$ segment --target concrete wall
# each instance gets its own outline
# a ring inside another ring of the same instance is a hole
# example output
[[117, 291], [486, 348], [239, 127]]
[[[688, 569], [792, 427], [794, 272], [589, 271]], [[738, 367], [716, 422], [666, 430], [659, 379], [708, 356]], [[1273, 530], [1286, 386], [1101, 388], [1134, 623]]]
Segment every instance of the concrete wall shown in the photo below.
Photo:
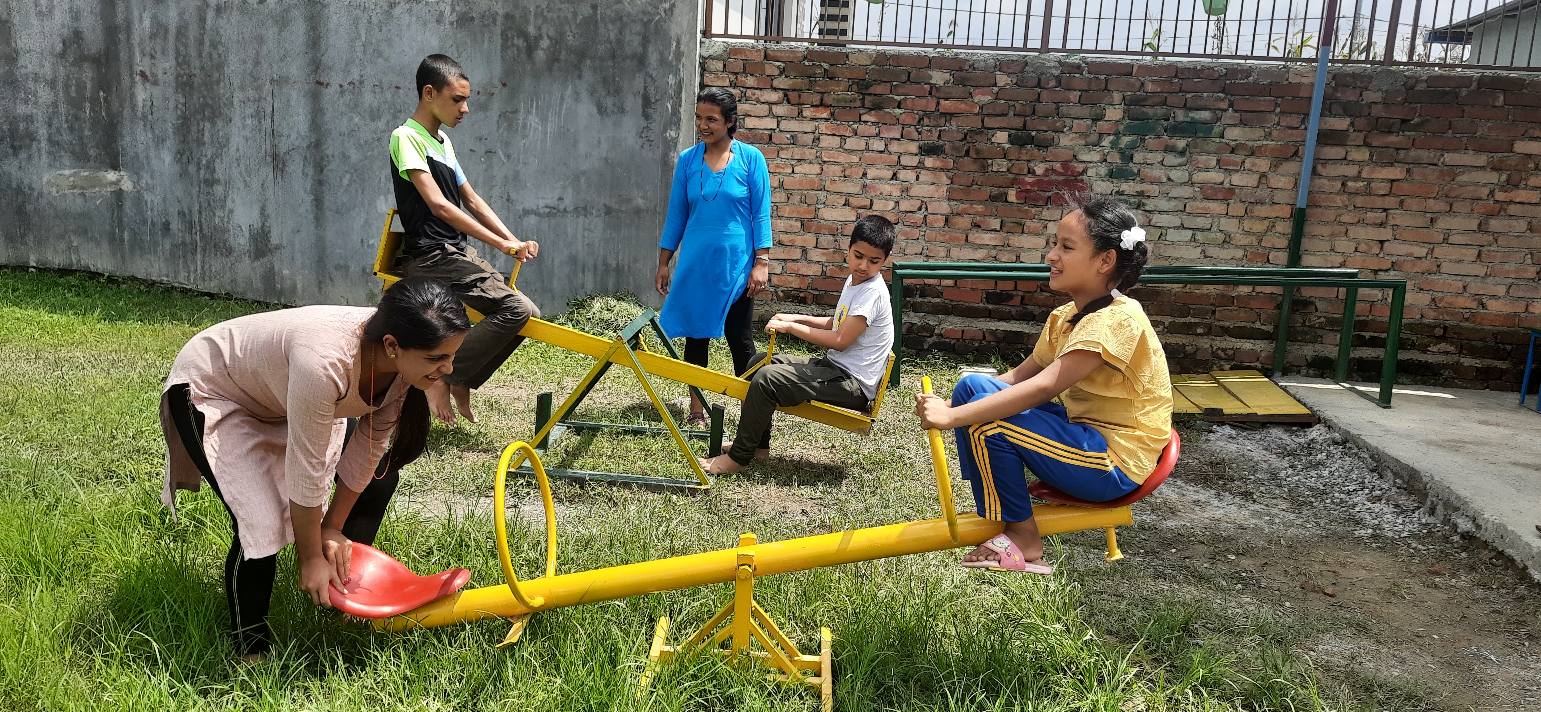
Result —
[[385, 210], [393, 205], [386, 139], [414, 108], [413, 72], [424, 54], [444, 51], [463, 63], [472, 79], [471, 115], [451, 135], [473, 184], [519, 236], [543, 241], [543, 257], [522, 275], [520, 283], [551, 311], [576, 295], [620, 291], [648, 295], [670, 176], [697, 84], [697, 9], [693, 3], [455, 0], [336, 0], [320, 3], [111, 0], [0, 0], [0, 84], [17, 93], [0, 106], [0, 195], [0, 262], [124, 274], [285, 303], [370, 303], [379, 289], [368, 271]]
[[1505, 16], [1478, 25], [1473, 29], [1467, 63], [1522, 67], [1541, 65], [1541, 8], [1533, 7], [1513, 16]]

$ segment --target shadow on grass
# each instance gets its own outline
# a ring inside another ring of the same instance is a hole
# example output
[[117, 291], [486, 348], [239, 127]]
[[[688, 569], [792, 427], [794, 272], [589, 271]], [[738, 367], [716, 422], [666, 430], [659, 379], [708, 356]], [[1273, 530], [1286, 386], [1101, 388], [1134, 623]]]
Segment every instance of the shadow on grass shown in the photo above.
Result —
[[285, 305], [243, 300], [227, 296], [218, 296], [132, 278], [108, 276], [83, 272], [33, 271], [17, 268], [0, 268], [0, 302], [14, 308], [62, 315], [77, 316], [108, 322], [192, 325], [208, 324], [242, 315], [281, 308]]
[[147, 675], [161, 675], [199, 688], [224, 683], [231, 675], [233, 649], [225, 636], [230, 623], [223, 593], [219, 587], [218, 576], [199, 576], [187, 561], [169, 561], [145, 556], [126, 569], [120, 569], [112, 587], [99, 606], [86, 606], [74, 624], [72, 634], [78, 649], [93, 658], [111, 661], [114, 666], [142, 667]]
[[[205, 575], [185, 563], [147, 557], [120, 573], [101, 605], [90, 607], [74, 622], [72, 636], [79, 651], [117, 667], [142, 668], [146, 676], [163, 677], [196, 689], [221, 689], [247, 669], [235, 662], [229, 634], [230, 618], [218, 568]], [[261, 667], [253, 669], [259, 681], [278, 670], [286, 680], [305, 678], [319, 679], [335, 672], [359, 673], [381, 658], [382, 649], [396, 645], [398, 637], [373, 633], [365, 623], [344, 617], [332, 609], [315, 607], [294, 588], [294, 568], [280, 564], [269, 619], [275, 643]]]
[[740, 479], [757, 481], [766, 484], [797, 487], [827, 486], [843, 482], [848, 477], [848, 466], [843, 463], [838, 464], [813, 460], [798, 456], [778, 456], [773, 443], [769, 460], [753, 463], [748, 470], [731, 476]]
[[504, 445], [499, 443], [489, 431], [477, 426], [445, 426], [436, 423], [430, 430], [427, 438], [426, 451], [430, 453], [439, 454], [450, 452], [478, 452], [496, 454], [500, 453]]

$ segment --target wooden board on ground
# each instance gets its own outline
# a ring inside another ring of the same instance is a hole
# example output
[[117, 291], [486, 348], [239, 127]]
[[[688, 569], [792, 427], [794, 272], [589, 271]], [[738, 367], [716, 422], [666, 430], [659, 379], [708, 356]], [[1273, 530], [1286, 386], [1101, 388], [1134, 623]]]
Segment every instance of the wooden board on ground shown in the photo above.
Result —
[[1174, 390], [1174, 415], [1195, 417], [1214, 422], [1298, 423], [1313, 424], [1319, 421], [1309, 410], [1261, 373], [1254, 370], [1216, 371], [1209, 374], [1173, 374], [1172, 379]]

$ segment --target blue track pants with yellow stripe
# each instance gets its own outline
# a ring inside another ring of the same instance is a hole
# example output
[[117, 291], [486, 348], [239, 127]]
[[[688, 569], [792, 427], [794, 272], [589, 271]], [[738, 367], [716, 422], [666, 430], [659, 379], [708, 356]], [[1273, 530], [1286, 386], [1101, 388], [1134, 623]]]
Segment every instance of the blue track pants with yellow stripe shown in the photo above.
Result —
[[[1027, 477], [1029, 472], [1064, 494], [1087, 501], [1110, 501], [1135, 490], [1138, 486], [1110, 461], [1106, 440], [1094, 427], [1070, 422], [1064, 407], [1050, 402], [1009, 418], [955, 429], [962, 477], [972, 485], [978, 516], [990, 520], [1012, 522], [1027, 520], [1033, 515]], [[955, 386], [951, 405], [960, 406], [1010, 387], [996, 378], [979, 374], [968, 374]]]

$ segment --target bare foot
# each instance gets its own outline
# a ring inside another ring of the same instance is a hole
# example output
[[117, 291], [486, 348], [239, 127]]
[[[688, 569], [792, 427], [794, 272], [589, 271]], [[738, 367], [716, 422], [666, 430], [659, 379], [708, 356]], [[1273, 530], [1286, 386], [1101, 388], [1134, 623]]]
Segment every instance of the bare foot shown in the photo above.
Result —
[[686, 425], [692, 427], [699, 427], [704, 426], [708, 423], [708, 419], [704, 411], [700, 411], [692, 410], [688, 415], [686, 421]]
[[471, 408], [471, 392], [469, 388], [461, 385], [450, 385], [448, 389], [450, 395], [453, 399], [455, 408], [461, 416], [465, 417], [469, 422], [474, 423], [478, 422]]
[[[1042, 563], [1044, 548], [1035, 520], [1031, 518], [1022, 522], [1007, 522], [1002, 531], [1019, 549], [1028, 563]], [[964, 562], [995, 561], [999, 559], [998, 553], [981, 545], [964, 556]]]
[[707, 472], [711, 474], [730, 474], [739, 472], [743, 470], [744, 466], [739, 464], [726, 454], [711, 458], [705, 458], [700, 460], [701, 467]]
[[759, 461], [764, 461], [769, 459], [770, 451], [769, 449], [762, 448], [756, 450], [754, 456], [754, 460]]
[[438, 420], [447, 425], [453, 425], [455, 421], [455, 413], [451, 403], [451, 397], [448, 384], [440, 380], [425, 392], [431, 412]]

